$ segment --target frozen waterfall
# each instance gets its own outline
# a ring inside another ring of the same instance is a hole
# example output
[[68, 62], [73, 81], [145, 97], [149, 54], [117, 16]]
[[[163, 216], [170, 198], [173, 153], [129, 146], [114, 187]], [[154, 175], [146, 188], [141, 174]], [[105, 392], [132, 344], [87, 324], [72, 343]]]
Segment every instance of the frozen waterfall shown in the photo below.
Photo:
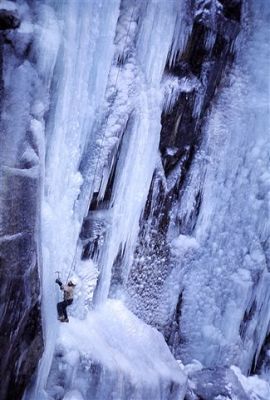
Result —
[[[177, 17], [176, 2], [150, 1], [147, 5], [139, 2], [100, 1], [80, 2], [68, 1], [63, 3], [52, 3], [53, 21], [49, 12], [40, 11], [44, 29], [55, 34], [58, 52], [51, 84], [52, 98], [47, 123], [46, 160], [44, 197], [42, 207], [43, 299], [43, 311], [45, 331], [45, 351], [41, 361], [35, 386], [29, 393], [29, 399], [48, 398], [60, 395], [56, 385], [53, 359], [61, 349], [71, 346], [67, 355], [75, 353], [72, 363], [79, 357], [89, 357], [89, 363], [97, 363], [109, 381], [96, 383], [100, 392], [97, 398], [105, 398], [110, 388], [110, 373], [119, 384], [124, 379], [125, 383], [122, 389], [115, 392], [115, 396], [127, 396], [131, 390], [137, 398], [159, 398], [183, 396], [185, 389], [185, 379], [179, 367], [170, 355], [162, 336], [156, 336], [158, 347], [155, 351], [156, 362], [147, 354], [150, 341], [156, 333], [137, 321], [135, 317], [120, 304], [116, 307], [107, 302], [114, 262], [121, 255], [123, 274], [127, 279], [139, 230], [139, 221], [145, 204], [153, 173], [157, 162], [160, 126], [159, 120], [162, 109], [162, 77], [173, 36]], [[55, 271], [59, 271], [64, 280], [71, 274], [77, 278], [76, 300], [72, 312], [70, 336], [66, 336], [66, 327], [59, 331], [55, 308], [57, 297], [53, 276]], [[85, 217], [91, 217], [92, 202], [102, 205], [97, 207], [93, 217], [106, 221], [106, 233], [101, 254], [93, 260], [80, 260], [83, 244], [80, 238], [81, 225]], [[128, 340], [123, 336], [142, 329], [140, 340], [131, 339], [134, 348], [130, 354], [126, 353], [128, 344], [115, 351], [109, 341], [110, 336], [124, 343]], [[93, 311], [89, 314], [94, 283], [99, 268], [98, 283], [95, 294], [95, 303], [102, 306], [95, 322]], [[68, 383], [69, 392], [78, 391], [82, 375], [74, 370], [72, 382]], [[90, 381], [79, 390], [86, 395], [95, 389]], [[123, 364], [112, 364], [111, 358], [115, 358], [114, 351], [123, 357]], [[113, 173], [114, 181], [109, 200], [106, 190]], [[41, 63], [51, 71], [52, 65], [45, 66], [46, 53], [42, 53]], [[106, 335], [96, 350], [94, 344], [100, 341], [96, 335]], [[93, 341], [91, 346], [77, 348], [79, 343]], [[148, 367], [150, 376], [137, 374]], [[78, 336], [76, 326], [81, 333], [85, 329], [85, 338]], [[124, 369], [125, 362], [130, 364], [130, 372]], [[98, 322], [104, 310], [104, 322]], [[170, 380], [176, 386], [170, 390]], [[113, 321], [120, 319], [112, 328]], [[97, 332], [91, 336], [92, 329]]]
[[[270, 396], [270, 197], [270, 134], [269, 29], [270, 7], [266, 0], [0, 0], [0, 130], [0, 254], [2, 287], [0, 295], [2, 359], [0, 365], [2, 383], [0, 397], [36, 400], [268, 400]], [[71, 278], [76, 284], [73, 303], [68, 309], [69, 323], [58, 322], [56, 306], [63, 294], [54, 282], [59, 274], [63, 284]]]

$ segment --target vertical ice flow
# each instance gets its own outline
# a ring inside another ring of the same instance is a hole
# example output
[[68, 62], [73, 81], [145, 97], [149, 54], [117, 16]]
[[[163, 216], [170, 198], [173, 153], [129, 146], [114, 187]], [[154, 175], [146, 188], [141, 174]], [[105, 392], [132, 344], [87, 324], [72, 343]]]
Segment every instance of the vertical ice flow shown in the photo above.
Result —
[[[111, 223], [100, 262], [101, 266], [101, 273], [95, 299], [98, 304], [105, 301], [109, 293], [113, 264], [120, 253], [123, 257], [121, 264], [121, 273], [124, 280], [127, 276], [131, 264], [139, 229], [139, 222], [146, 200], [154, 170], [157, 164], [160, 127], [160, 117], [162, 109], [162, 99], [161, 80], [171, 43], [177, 14], [175, 1], [157, 3], [153, 0], [148, 2], [142, 24], [139, 29], [137, 41], [134, 45], [136, 49], [136, 57], [130, 57], [129, 62], [136, 81], [136, 94], [133, 99], [131, 125], [125, 133], [119, 163], [117, 168], [116, 179], [111, 206]], [[131, 85], [130, 80], [134, 79], [133, 74], [125, 76], [125, 70], [121, 71], [118, 83], [121, 91], [121, 85]]]
[[[114, 47], [113, 40], [119, 9], [119, 1], [101, 2], [97, 0], [77, 2], [71, 0], [61, 3], [57, 2], [53, 3], [62, 32], [57, 62], [54, 71], [54, 77], [49, 121], [47, 125], [47, 137], [45, 191], [42, 206], [42, 232], [43, 274], [42, 278], [43, 292], [43, 314], [45, 334], [45, 351], [39, 367], [37, 380], [31, 398], [38, 399], [46, 398], [45, 389], [53, 355], [58, 328], [55, 307], [57, 294], [54, 281], [55, 271], [60, 271], [62, 280], [65, 280], [69, 272], [75, 252], [80, 228], [80, 217], [76, 211], [75, 205], [80, 189], [82, 178], [78, 170], [82, 150], [89, 139], [96, 111], [103, 100], [106, 86], [106, 81], [109, 70]], [[45, 57], [50, 58], [51, 47], [47, 47], [47, 54], [42, 55], [44, 61], [41, 65], [42, 69], [49, 74], [51, 65], [45, 63]], [[41, 6], [42, 17], [46, 19], [48, 30], [52, 29], [52, 19], [49, 13], [45, 14]]]

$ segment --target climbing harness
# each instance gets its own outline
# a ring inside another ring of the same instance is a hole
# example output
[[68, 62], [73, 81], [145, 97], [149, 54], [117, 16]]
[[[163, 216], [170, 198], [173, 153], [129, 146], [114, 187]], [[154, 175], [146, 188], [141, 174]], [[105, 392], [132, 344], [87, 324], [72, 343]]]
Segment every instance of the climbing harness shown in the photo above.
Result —
[[[102, 150], [105, 137], [105, 134], [110, 114], [109, 112], [106, 118], [101, 139], [100, 149], [97, 160], [94, 172], [91, 186], [93, 187], [96, 177], [97, 171], [98, 169], [101, 156], [101, 152]], [[75, 271], [76, 264], [77, 248], [78, 248], [79, 236], [77, 240], [76, 248], [72, 263], [66, 280], [67, 282], [69, 278], [72, 271]], [[132, 20], [132, 19], [134, 12], [135, 6], [133, 6], [131, 15], [128, 27], [127, 33], [125, 38], [124, 47], [123, 49], [125, 50]], [[122, 63], [118, 69], [118, 70], [114, 86], [116, 87], [118, 81], [119, 75], [122, 70], [123, 66], [123, 64]], [[92, 198], [91, 199], [91, 195], [88, 204], [87, 211], [89, 210]], [[110, 70], [108, 76], [110, 75], [112, 67], [112, 65], [111, 64]]]

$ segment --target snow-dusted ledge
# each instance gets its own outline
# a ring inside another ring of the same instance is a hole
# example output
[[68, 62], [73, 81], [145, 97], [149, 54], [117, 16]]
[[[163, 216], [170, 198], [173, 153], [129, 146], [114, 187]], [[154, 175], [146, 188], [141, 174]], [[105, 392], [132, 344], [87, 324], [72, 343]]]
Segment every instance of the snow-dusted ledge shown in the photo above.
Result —
[[56, 348], [55, 356], [48, 382], [47, 391], [50, 399], [78, 400], [87, 399], [118, 399], [122, 398], [135, 400], [152, 399], [180, 400], [184, 398], [187, 380], [181, 369], [169, 350], [161, 334], [155, 329], [145, 324], [126, 308], [120, 300], [108, 300], [105, 304], [88, 314], [85, 319], [81, 320], [71, 317], [69, 324], [62, 324]]

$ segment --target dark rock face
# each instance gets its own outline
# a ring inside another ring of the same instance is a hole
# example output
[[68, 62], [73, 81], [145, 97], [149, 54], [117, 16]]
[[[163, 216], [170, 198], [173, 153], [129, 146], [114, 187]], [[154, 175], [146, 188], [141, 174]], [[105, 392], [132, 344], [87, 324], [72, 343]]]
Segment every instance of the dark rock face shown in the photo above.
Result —
[[14, 13], [10, 11], [6, 10], [0, 10], [0, 30], [16, 29], [17, 28], [20, 26], [20, 21], [17, 15]]
[[[20, 177], [12, 176], [5, 179], [6, 188], [11, 188], [4, 194], [7, 199], [5, 207], [1, 209], [5, 218], [9, 217], [9, 224], [5, 229], [1, 229], [3, 236], [0, 247], [1, 267], [0, 273], [1, 285], [0, 299], [1, 309], [0, 329], [1, 335], [1, 345], [2, 353], [0, 369], [1, 373], [1, 398], [20, 398], [28, 381], [35, 369], [37, 361], [43, 349], [43, 344], [41, 328], [39, 291], [38, 260], [35, 223], [30, 225], [37, 216], [37, 210], [32, 209], [37, 198], [26, 195], [28, 189], [36, 192], [37, 185], [29, 179], [24, 179]], [[19, 189], [23, 186], [25, 191]], [[2, 184], [4, 179], [0, 179]]]
[[[192, 235], [199, 214], [202, 195], [199, 186], [194, 204], [194, 208], [188, 217], [179, 220], [174, 210], [181, 201], [185, 185], [188, 180], [190, 167], [199, 151], [202, 140], [202, 129], [204, 122], [207, 117], [211, 102], [218, 91], [221, 80], [232, 64], [234, 59], [234, 44], [240, 29], [241, 1], [226, 1], [223, 8], [216, 9], [214, 14], [207, 9], [207, 4], [200, 9], [194, 10], [195, 6], [190, 4], [186, 15], [192, 15], [190, 33], [183, 51], [177, 53], [172, 64], [168, 61], [163, 76], [197, 82], [190, 90], [180, 90], [178, 97], [172, 106], [164, 110], [161, 117], [161, 128], [160, 144], [161, 164], [154, 174], [144, 213], [141, 219], [141, 230], [134, 262], [128, 281], [128, 288], [133, 306], [133, 310], [148, 322], [172, 334], [172, 327], [177, 325], [177, 321], [172, 321], [172, 325], [168, 329], [160, 326], [159, 317], [152, 317], [162, 295], [162, 285], [174, 267], [175, 261], [171, 255], [167, 240], [168, 230], [172, 223], [179, 234]], [[148, 253], [149, 248], [155, 249], [150, 256]], [[161, 249], [164, 254], [160, 256]], [[180, 314], [178, 310], [174, 315]]]
[[265, 339], [260, 353], [258, 359], [257, 363], [255, 363], [255, 357], [254, 360], [251, 371], [252, 373], [259, 374], [264, 371], [269, 371], [270, 367], [270, 355], [269, 351], [270, 347], [270, 335], [267, 335]]
[[[20, 399], [36, 368], [43, 349], [43, 341], [41, 323], [40, 300], [40, 281], [39, 272], [40, 264], [39, 249], [40, 245], [39, 240], [40, 201], [41, 185], [41, 162], [42, 146], [31, 123], [37, 122], [31, 115], [31, 107], [39, 90], [39, 81], [30, 60], [21, 55], [22, 44], [27, 47], [31, 45], [31, 39], [27, 37], [22, 37], [14, 31], [5, 31], [19, 26], [19, 21], [16, 16], [8, 12], [0, 11], [0, 26], [3, 31], [0, 35], [0, 65], [1, 99], [0, 148], [0, 309], [0, 345], [1, 349], [0, 372], [1, 376], [0, 399]], [[8, 76], [13, 76], [11, 81]]]

